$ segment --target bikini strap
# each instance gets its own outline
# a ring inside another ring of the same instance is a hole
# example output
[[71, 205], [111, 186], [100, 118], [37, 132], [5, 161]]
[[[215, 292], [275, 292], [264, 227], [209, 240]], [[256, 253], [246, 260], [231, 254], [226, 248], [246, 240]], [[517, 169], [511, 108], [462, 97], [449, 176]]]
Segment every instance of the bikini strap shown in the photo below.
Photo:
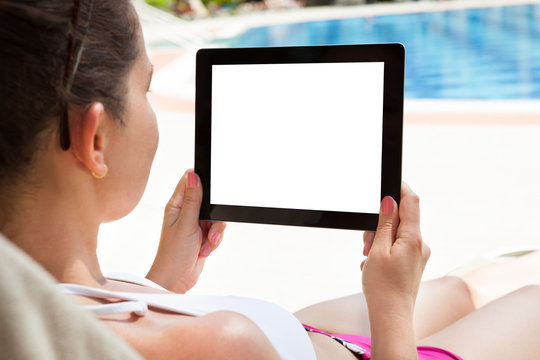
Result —
[[170, 292], [166, 289], [158, 284], [146, 278], [136, 275], [127, 273], [119, 272], [110, 272], [103, 274], [107, 279], [121, 281], [152, 288], [163, 291]]
[[305, 330], [309, 332], [312, 332], [321, 334], [329, 337], [343, 345], [345, 347], [352, 352], [359, 355], [362, 355], [366, 353], [366, 349], [360, 346], [349, 341], [343, 339], [337, 336], [318, 329], [305, 324], [302, 324]]
[[57, 284], [58, 289], [66, 294], [77, 295], [101, 299], [107, 299], [124, 300], [122, 301], [108, 304], [92, 305], [83, 305], [84, 308], [97, 316], [100, 316], [123, 313], [133, 313], [139, 316], [143, 316], [147, 314], [148, 310], [148, 305], [147, 303], [132, 296], [127, 293], [111, 291], [83, 286], [74, 284]]
[[147, 314], [148, 310], [147, 304], [142, 301], [124, 301], [120, 302], [107, 304], [93, 305], [85, 305], [84, 308], [92, 313], [96, 316], [104, 316], [113, 314], [126, 313], [133, 313], [138, 316], [143, 316]]

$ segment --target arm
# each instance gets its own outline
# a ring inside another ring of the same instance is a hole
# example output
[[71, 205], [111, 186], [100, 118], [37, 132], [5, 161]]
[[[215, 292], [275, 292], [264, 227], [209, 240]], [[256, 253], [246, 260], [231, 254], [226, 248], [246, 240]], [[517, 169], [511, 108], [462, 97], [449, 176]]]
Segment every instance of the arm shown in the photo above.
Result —
[[219, 246], [222, 239], [226, 224], [222, 222], [218, 222], [199, 220], [199, 215], [202, 198], [202, 186], [199, 178], [192, 170], [188, 170], [180, 180], [173, 195], [166, 206], [160, 242], [156, 256], [147, 278], [174, 292], [184, 293], [194, 286], [202, 271], [206, 257]]
[[429, 249], [423, 242], [420, 234], [419, 219], [419, 197], [413, 193], [408, 186], [404, 184], [402, 190], [400, 209], [391, 197], [384, 198], [381, 207], [377, 232], [373, 233], [367, 232], [364, 236], [365, 245], [364, 254], [368, 257], [362, 264], [363, 275], [362, 282], [370, 318], [372, 341], [372, 357], [377, 360], [394, 359], [417, 359], [413, 322], [414, 306], [422, 274], [430, 253]]

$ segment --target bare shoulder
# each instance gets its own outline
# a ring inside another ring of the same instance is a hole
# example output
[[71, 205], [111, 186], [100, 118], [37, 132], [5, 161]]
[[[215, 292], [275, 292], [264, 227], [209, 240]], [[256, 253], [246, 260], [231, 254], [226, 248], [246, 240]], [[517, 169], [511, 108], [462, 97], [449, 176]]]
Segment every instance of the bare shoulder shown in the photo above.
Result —
[[106, 324], [123, 338], [146, 359], [254, 359], [279, 359], [280, 357], [260, 328], [248, 318], [235, 312], [219, 311], [199, 317], [182, 316], [168, 313], [150, 312], [147, 316], [140, 318], [133, 316], [124, 319], [112, 318], [102, 318]]

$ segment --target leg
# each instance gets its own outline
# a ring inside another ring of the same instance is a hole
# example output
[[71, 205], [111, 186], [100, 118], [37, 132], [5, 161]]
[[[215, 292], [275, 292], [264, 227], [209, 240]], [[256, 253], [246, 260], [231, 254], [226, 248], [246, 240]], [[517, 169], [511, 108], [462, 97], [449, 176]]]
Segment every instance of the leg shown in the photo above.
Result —
[[[463, 281], [455, 277], [446, 277], [429, 281], [421, 283], [417, 299], [415, 313], [415, 323], [416, 339], [422, 339], [444, 328], [474, 310], [467, 286]], [[370, 327], [366, 303], [362, 294], [357, 294], [323, 302], [311, 306], [294, 313], [301, 322], [331, 333], [346, 333], [370, 336]]]
[[505, 262], [492, 264], [483, 266], [464, 275], [462, 278], [468, 285], [471, 291], [476, 308], [482, 306], [493, 300], [527, 285], [534, 284], [540, 285], [540, 250], [530, 254], [521, 256]]
[[465, 359], [488, 359], [492, 360], [505, 359], [540, 359], [540, 353], [540, 311], [538, 307], [540, 300], [540, 286], [531, 285], [520, 289], [488, 304], [470, 314], [443, 330], [421, 341], [419, 345], [424, 345], [442, 348], [455, 353]]

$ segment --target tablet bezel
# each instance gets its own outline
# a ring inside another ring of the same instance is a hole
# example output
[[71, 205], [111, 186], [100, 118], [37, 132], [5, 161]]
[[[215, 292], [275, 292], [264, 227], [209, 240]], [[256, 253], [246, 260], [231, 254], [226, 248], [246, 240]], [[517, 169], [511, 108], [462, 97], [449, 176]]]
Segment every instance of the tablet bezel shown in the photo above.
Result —
[[360, 62], [384, 62], [383, 129], [382, 139], [381, 198], [389, 194], [399, 203], [401, 191], [403, 108], [405, 50], [402, 44], [370, 44], [368, 45], [336, 45], [280, 47], [199, 49], [196, 56], [195, 149], [195, 171], [201, 179], [203, 190], [203, 197], [200, 214], [200, 219], [242, 222], [347, 229], [364, 230], [375, 230], [378, 222], [378, 214], [315, 210], [308, 210], [210, 204], [211, 164], [211, 143], [212, 65], [251, 64], [323, 63]]

